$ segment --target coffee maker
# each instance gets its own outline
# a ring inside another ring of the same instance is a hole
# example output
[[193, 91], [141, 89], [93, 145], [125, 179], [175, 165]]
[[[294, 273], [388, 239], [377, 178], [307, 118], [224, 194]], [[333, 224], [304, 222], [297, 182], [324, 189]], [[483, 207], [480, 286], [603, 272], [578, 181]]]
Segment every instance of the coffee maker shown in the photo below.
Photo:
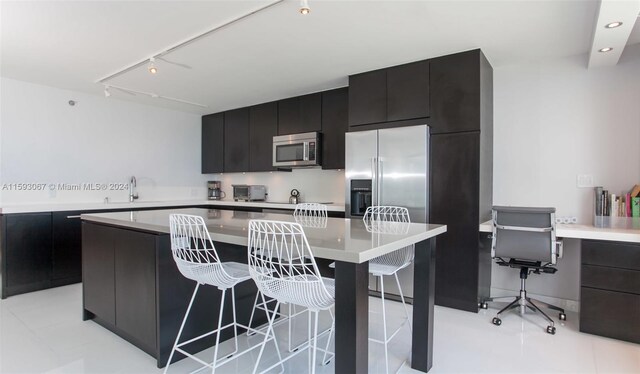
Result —
[[225, 197], [225, 193], [221, 190], [221, 182], [219, 181], [208, 181], [207, 183], [208, 195], [208, 199], [211, 200], [220, 200], [224, 198]]

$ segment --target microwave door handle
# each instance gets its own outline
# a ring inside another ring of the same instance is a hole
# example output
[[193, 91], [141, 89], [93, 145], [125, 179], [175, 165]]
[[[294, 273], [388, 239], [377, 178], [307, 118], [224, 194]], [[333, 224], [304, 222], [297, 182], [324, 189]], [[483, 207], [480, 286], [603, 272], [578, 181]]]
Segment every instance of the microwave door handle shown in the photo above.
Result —
[[307, 142], [303, 142], [303, 161], [308, 161], [309, 159], [309, 143]]

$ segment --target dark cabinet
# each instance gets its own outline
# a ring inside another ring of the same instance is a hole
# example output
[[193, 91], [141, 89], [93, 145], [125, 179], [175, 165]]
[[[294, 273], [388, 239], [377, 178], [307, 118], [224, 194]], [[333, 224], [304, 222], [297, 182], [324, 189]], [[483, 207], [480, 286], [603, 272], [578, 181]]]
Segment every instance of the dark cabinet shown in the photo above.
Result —
[[487, 67], [491, 68], [488, 62], [480, 50], [473, 50], [466, 52], [430, 59], [431, 111], [431, 119], [429, 123], [432, 128], [432, 133], [438, 133], [472, 131], [480, 130], [484, 112], [492, 110], [489, 102], [485, 102], [481, 89], [491, 89], [492, 76]]
[[51, 213], [33, 213], [2, 215], [2, 256], [3, 298], [15, 294], [27, 292], [46, 287], [50, 281], [51, 267], [51, 242], [52, 232]]
[[116, 237], [111, 229], [106, 226], [82, 223], [82, 261], [83, 283], [83, 297], [84, 309], [98, 316], [102, 319], [111, 324], [116, 324], [115, 299], [115, 286], [114, 288], [115, 276], [114, 270], [115, 262], [115, 254], [113, 249]]
[[334, 90], [326, 91], [322, 93], [322, 132], [323, 136], [322, 143], [322, 169], [344, 169], [345, 165], [345, 134], [348, 130], [348, 88], [341, 88]]
[[201, 171], [203, 174], [210, 173], [220, 173], [224, 171], [224, 117], [223, 113], [219, 113], [202, 116], [201, 159]]
[[249, 108], [249, 171], [257, 172], [274, 170], [272, 159], [272, 154], [273, 136], [276, 136], [278, 131], [278, 102], [272, 102], [254, 106]]
[[278, 101], [278, 135], [282, 135], [311, 132], [321, 130], [321, 93], [300, 96]]
[[246, 172], [249, 168], [249, 108], [242, 108], [224, 112], [224, 172]]
[[387, 121], [395, 121], [419, 118], [429, 117], [429, 97], [430, 93], [429, 86], [429, 61], [419, 61], [412, 63], [398, 66], [387, 69]]
[[116, 326], [120, 329], [126, 331], [149, 350], [155, 350], [156, 344], [156, 320], [148, 316], [155, 316], [156, 306], [156, 291], [155, 287], [156, 277], [156, 235], [127, 230], [119, 230], [115, 235], [114, 247], [110, 250], [115, 252], [115, 304]]
[[81, 268], [81, 222], [80, 217], [81, 211], [65, 211], [61, 212], [52, 212], [52, 234], [53, 238], [51, 279], [59, 285], [80, 282], [82, 273]]
[[349, 125], [353, 126], [376, 123], [385, 122], [387, 117], [387, 77], [386, 70], [383, 69], [349, 76]]
[[430, 111], [429, 61], [425, 60], [355, 75], [349, 77], [349, 126], [355, 126], [400, 121], [429, 117]]
[[581, 284], [580, 307], [580, 331], [636, 343], [640, 343], [640, 286], [640, 244], [634, 243], [588, 240], [581, 240]]

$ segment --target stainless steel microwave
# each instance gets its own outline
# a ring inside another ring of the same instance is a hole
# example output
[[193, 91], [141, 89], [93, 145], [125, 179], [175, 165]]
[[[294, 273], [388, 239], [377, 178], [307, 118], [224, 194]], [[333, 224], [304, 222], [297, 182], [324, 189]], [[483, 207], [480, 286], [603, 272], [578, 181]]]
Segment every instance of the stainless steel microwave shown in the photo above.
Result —
[[321, 134], [316, 132], [278, 136], [273, 136], [273, 167], [294, 167], [317, 166], [321, 165]]

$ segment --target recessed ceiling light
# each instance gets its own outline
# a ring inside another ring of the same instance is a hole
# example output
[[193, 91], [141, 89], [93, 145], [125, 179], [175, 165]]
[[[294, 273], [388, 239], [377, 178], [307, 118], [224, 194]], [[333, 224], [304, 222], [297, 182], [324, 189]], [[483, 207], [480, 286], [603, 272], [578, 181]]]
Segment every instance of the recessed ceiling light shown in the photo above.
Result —
[[606, 48], [602, 48], [597, 51], [602, 52], [608, 52], [614, 49], [611, 47], [604, 47]]
[[618, 22], [613, 22], [606, 25], [605, 24], [605, 28], [610, 28], [608, 29], [615, 28], [616, 28], [622, 25], [624, 23], [622, 22], [616, 21]]
[[156, 74], [158, 70], [154, 63], [155, 62], [155, 58], [151, 57], [149, 60], [148, 69], [149, 72], [153, 74]]
[[310, 13], [310, 8], [308, 2], [308, 0], [301, 0], [301, 3], [299, 11], [301, 14], [306, 15]]
[[105, 97], [110, 97], [111, 95], [111, 94], [109, 90], [109, 86], [105, 86], [104, 89], [104, 93]]

